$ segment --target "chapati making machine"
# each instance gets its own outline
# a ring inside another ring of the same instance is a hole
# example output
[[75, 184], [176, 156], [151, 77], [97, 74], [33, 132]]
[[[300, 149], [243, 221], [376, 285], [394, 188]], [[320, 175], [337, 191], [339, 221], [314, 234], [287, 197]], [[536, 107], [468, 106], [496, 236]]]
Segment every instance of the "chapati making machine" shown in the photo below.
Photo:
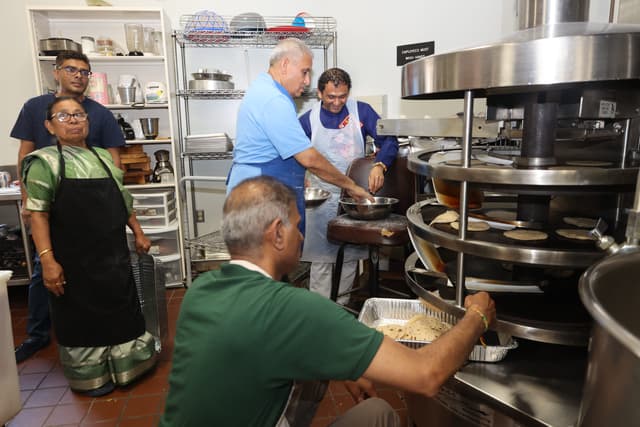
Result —
[[[498, 313], [496, 331], [521, 338], [521, 348], [498, 365], [472, 363], [464, 367], [446, 387], [448, 395], [439, 397], [440, 409], [447, 407], [436, 425], [574, 425], [577, 420], [586, 366], [586, 351], [592, 319], [578, 298], [578, 280], [584, 271], [606, 255], [604, 249], [625, 239], [626, 210], [631, 207], [638, 172], [640, 97], [640, 27], [587, 23], [588, 1], [529, 1], [520, 8], [524, 29], [494, 44], [426, 57], [404, 65], [402, 72], [402, 95], [404, 99], [464, 99], [459, 147], [429, 149], [410, 154], [408, 168], [433, 182], [438, 202], [423, 200], [406, 211], [411, 234], [423, 265], [415, 269], [414, 259], [407, 260], [407, 281], [416, 294], [448, 313], [460, 315], [467, 290], [488, 288], [496, 301]], [[410, 120], [381, 120], [377, 133], [401, 136], [432, 137], [433, 122]], [[499, 123], [499, 135], [494, 141], [478, 140], [473, 130], [481, 129], [474, 120], [473, 99], [486, 98], [486, 123]], [[580, 239], [561, 236], [557, 229], [580, 230], [570, 219], [592, 219], [594, 224], [580, 225], [593, 231]], [[459, 211], [459, 232], [447, 225], [432, 223], [433, 219], [450, 208]], [[423, 409], [412, 414], [416, 419], [429, 412], [428, 422], [435, 421], [436, 406], [409, 396], [408, 402]], [[534, 240], [515, 240], [505, 236], [505, 228], [533, 231]], [[487, 231], [467, 231], [467, 225], [479, 217], [493, 226]], [[455, 285], [448, 297], [442, 280]], [[421, 268], [429, 270], [423, 276], [412, 273]]]

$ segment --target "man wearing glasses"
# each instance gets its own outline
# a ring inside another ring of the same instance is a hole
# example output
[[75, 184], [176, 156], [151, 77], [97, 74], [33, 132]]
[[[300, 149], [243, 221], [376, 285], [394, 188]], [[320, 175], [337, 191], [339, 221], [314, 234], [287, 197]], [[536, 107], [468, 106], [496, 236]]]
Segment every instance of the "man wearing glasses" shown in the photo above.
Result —
[[[55, 144], [55, 138], [46, 130], [45, 125], [47, 107], [59, 96], [72, 96], [80, 102], [89, 116], [90, 124], [89, 134], [86, 141], [88, 145], [101, 147], [109, 151], [116, 166], [120, 167], [119, 147], [126, 145], [120, 128], [112, 113], [105, 107], [99, 103], [84, 96], [91, 76], [91, 69], [88, 57], [82, 53], [71, 51], [63, 51], [56, 58], [53, 75], [58, 87], [56, 93], [41, 95], [30, 99], [23, 105], [10, 136], [20, 140], [18, 155], [18, 178], [21, 174], [20, 166], [24, 157], [35, 150]], [[24, 361], [49, 343], [50, 322], [47, 291], [42, 280], [42, 268], [39, 259], [36, 255], [29, 291], [28, 308], [27, 339], [15, 349], [16, 363]], [[22, 214], [26, 221], [29, 220], [27, 211], [23, 209]], [[23, 207], [27, 192], [22, 188]]]

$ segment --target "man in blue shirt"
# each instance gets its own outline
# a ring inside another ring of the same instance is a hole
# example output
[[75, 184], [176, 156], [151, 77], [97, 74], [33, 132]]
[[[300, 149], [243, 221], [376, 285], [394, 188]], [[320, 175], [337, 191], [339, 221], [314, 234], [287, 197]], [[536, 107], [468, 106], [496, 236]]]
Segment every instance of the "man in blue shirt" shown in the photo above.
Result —
[[271, 53], [268, 71], [259, 75], [249, 87], [241, 104], [238, 114], [236, 140], [233, 155], [233, 163], [228, 179], [227, 193], [231, 191], [238, 183], [247, 178], [263, 175], [272, 176], [289, 186], [296, 192], [298, 209], [302, 219], [300, 229], [304, 234], [304, 182], [305, 170], [308, 170], [320, 178], [346, 190], [355, 199], [371, 198], [368, 192], [338, 170], [314, 148], [304, 133], [297, 119], [296, 108], [293, 98], [301, 95], [310, 82], [310, 73], [312, 69], [312, 52], [300, 39], [288, 38], [280, 41]]
[[[24, 157], [33, 151], [57, 143], [44, 126], [47, 108], [58, 96], [73, 96], [81, 102], [91, 121], [87, 144], [104, 148], [109, 151], [115, 164], [120, 167], [119, 147], [125, 146], [124, 136], [112, 113], [106, 108], [97, 102], [85, 97], [84, 93], [87, 88], [91, 74], [90, 64], [86, 55], [72, 51], [64, 51], [57, 56], [53, 74], [59, 88], [55, 94], [46, 94], [29, 99], [23, 106], [12, 130], [10, 136], [20, 140], [17, 168], [20, 177], [20, 166]], [[28, 308], [27, 339], [15, 349], [16, 361], [20, 363], [42, 348], [49, 344], [50, 323], [48, 302], [48, 293], [42, 281], [42, 268], [39, 259], [36, 255], [29, 291]], [[22, 188], [23, 207], [26, 199], [26, 191]], [[28, 221], [28, 211], [22, 210], [22, 216]]]
[[[300, 117], [302, 127], [316, 149], [341, 171], [345, 172], [354, 159], [365, 157], [365, 140], [367, 136], [372, 137], [376, 146], [375, 162], [369, 174], [368, 187], [373, 194], [380, 189], [384, 182], [384, 174], [394, 161], [398, 151], [397, 139], [393, 136], [381, 137], [377, 135], [376, 126], [379, 116], [369, 104], [348, 98], [352, 86], [349, 74], [340, 68], [331, 68], [322, 73], [318, 80], [318, 96], [320, 100], [315, 106]], [[309, 285], [311, 290], [327, 297], [330, 297], [332, 273], [339, 245], [329, 242], [326, 236], [328, 222], [337, 215], [341, 189], [310, 175], [310, 185], [327, 190], [332, 194], [330, 199], [307, 212], [305, 244], [301, 260], [311, 262]], [[358, 259], [368, 257], [362, 248], [347, 248], [340, 281], [339, 294], [348, 290], [354, 280]], [[345, 304], [348, 300], [348, 295], [338, 298], [338, 303]]]

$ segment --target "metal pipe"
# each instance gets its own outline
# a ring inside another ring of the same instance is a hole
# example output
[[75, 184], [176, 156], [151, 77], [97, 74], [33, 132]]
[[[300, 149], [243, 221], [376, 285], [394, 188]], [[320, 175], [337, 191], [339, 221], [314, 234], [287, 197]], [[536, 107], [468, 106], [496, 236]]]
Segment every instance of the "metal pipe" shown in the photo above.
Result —
[[[470, 168], [472, 147], [473, 101], [473, 95], [472, 91], [465, 91], [464, 100], [464, 111], [463, 119], [464, 123], [461, 159], [463, 168]], [[459, 207], [460, 211], [459, 226], [459, 237], [462, 241], [466, 239], [468, 219], [468, 182], [463, 180], [460, 184], [460, 190]], [[463, 306], [465, 292], [464, 253], [459, 251], [457, 258], [456, 305]]]
[[520, 0], [518, 4], [518, 24], [520, 30], [531, 28], [543, 25], [560, 23], [565, 22], [584, 22], [588, 21], [589, 11], [589, 0]]

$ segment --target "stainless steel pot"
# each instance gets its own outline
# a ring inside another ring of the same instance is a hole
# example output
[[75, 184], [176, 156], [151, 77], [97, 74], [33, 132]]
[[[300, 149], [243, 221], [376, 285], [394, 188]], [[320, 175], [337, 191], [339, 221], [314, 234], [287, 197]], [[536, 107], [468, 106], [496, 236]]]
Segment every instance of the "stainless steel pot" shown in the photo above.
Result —
[[231, 81], [232, 75], [221, 72], [217, 70], [211, 71], [206, 70], [208, 69], [199, 69], [198, 72], [192, 73], [192, 77], [197, 80], [212, 80], [227, 81]]
[[234, 89], [234, 83], [229, 81], [215, 80], [199, 80], [189, 80], [188, 85], [188, 90], [215, 90], [230, 89]]
[[42, 55], [49, 56], [57, 56], [61, 52], [67, 50], [75, 51], [82, 53], [82, 48], [81, 44], [73, 41], [73, 40], [65, 38], [49, 38], [45, 39], [41, 39], [39, 42], [39, 48]]
[[579, 290], [581, 299], [595, 321], [590, 347], [589, 361], [579, 416], [578, 425], [583, 427], [600, 426], [628, 426], [640, 421], [640, 407], [637, 397], [640, 393], [640, 323], [638, 319], [638, 303], [640, 299], [640, 287], [637, 282], [640, 274], [640, 250], [609, 257], [589, 268], [581, 278]]

